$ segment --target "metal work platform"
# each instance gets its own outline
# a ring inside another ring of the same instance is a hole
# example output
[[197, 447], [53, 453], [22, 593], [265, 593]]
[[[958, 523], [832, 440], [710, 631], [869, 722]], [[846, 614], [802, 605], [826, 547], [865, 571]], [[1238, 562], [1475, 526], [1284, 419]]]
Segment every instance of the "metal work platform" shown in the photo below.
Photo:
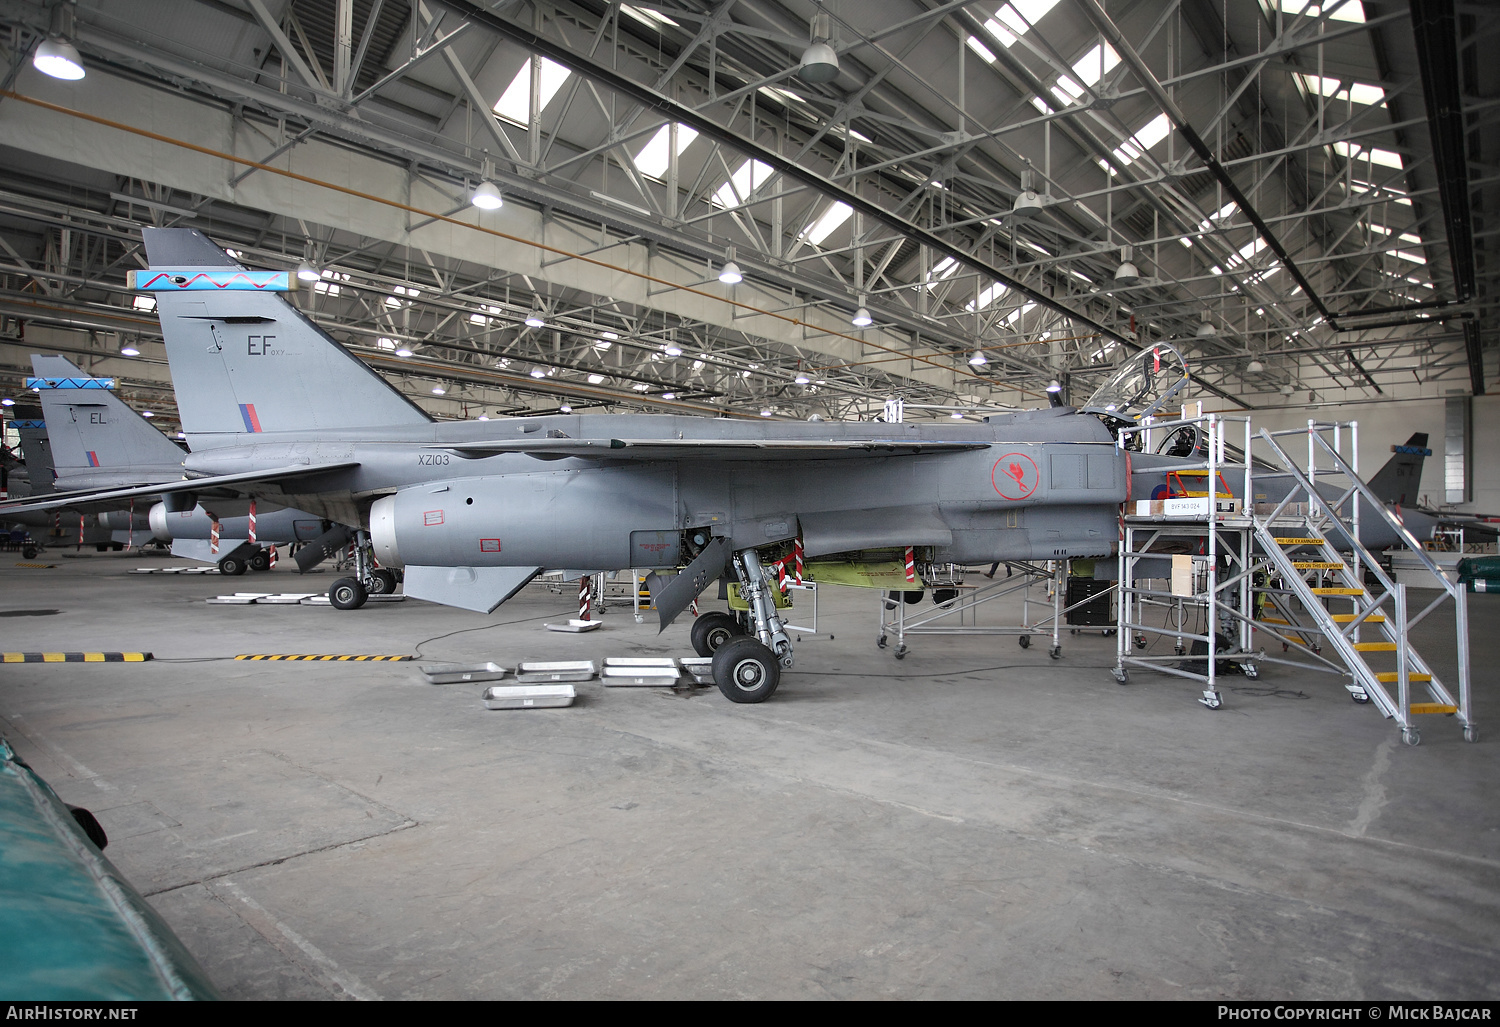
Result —
[[[1456, 718], [1469, 742], [1478, 739], [1470, 707], [1468, 616], [1464, 587], [1445, 576], [1396, 514], [1373, 494], [1357, 474], [1357, 424], [1308, 422], [1306, 428], [1252, 434], [1249, 418], [1208, 415], [1123, 429], [1121, 446], [1139, 433], [1148, 452], [1153, 439], [1188, 429], [1197, 434], [1192, 466], [1168, 472], [1169, 498], [1139, 506], [1122, 517], [1119, 556], [1121, 629], [1114, 677], [1125, 684], [1132, 666], [1195, 679], [1203, 685], [1200, 702], [1212, 709], [1222, 705], [1221, 666], [1256, 678], [1263, 663], [1289, 663], [1339, 674], [1355, 703], [1371, 703], [1399, 725], [1406, 744], [1419, 744], [1416, 716], [1441, 713]], [[1451, 601], [1458, 668], [1455, 695], [1410, 643], [1409, 628]], [[1432, 575], [1438, 595], [1416, 612], [1409, 605], [1406, 585], [1396, 583], [1362, 539], [1400, 539]], [[1173, 562], [1169, 589], [1157, 588], [1140, 568], [1169, 554]], [[1173, 639], [1173, 656], [1140, 654], [1153, 635]], [[1284, 655], [1273, 656], [1256, 647], [1256, 632], [1280, 642]], [[1305, 460], [1294, 459], [1289, 443], [1298, 436], [1306, 440]], [[1160, 626], [1147, 613], [1154, 608], [1166, 610]], [[1227, 438], [1232, 434], [1241, 443], [1237, 453]], [[1196, 643], [1183, 661], [1188, 642]]]

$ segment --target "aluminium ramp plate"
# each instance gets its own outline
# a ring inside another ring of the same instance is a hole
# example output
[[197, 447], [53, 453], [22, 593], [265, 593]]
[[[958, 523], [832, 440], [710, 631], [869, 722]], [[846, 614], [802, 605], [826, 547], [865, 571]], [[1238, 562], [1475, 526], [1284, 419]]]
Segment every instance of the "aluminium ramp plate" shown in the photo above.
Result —
[[593, 679], [598, 672], [598, 666], [592, 661], [527, 661], [519, 664], [516, 670], [516, 679], [518, 684], [535, 684], [555, 682], [587, 681]]
[[207, 604], [226, 605], [252, 605], [268, 594], [258, 593], [236, 593], [232, 595], [220, 595], [206, 600]]
[[609, 687], [621, 686], [670, 687], [678, 683], [680, 675], [677, 662], [674, 658], [612, 658], [605, 658], [601, 676], [604, 684]]
[[712, 657], [694, 657], [678, 660], [682, 670], [692, 676], [695, 682], [700, 685], [711, 685], [715, 684], [712, 672]]
[[547, 630], [560, 632], [579, 633], [595, 630], [602, 626], [603, 621], [593, 620], [582, 620], [574, 618], [569, 620], [566, 624], [558, 624], [548, 623], [544, 625]]
[[290, 605], [299, 604], [316, 593], [282, 593], [265, 596], [257, 600], [257, 604], [267, 604], [276, 605], [281, 604]]
[[439, 664], [423, 665], [418, 668], [429, 684], [441, 684], [496, 681], [504, 677], [509, 669], [492, 661], [481, 664]]
[[491, 710], [554, 708], [571, 706], [576, 696], [576, 688], [571, 684], [533, 684], [529, 685], [515, 685], [493, 686], [486, 690], [483, 697], [484, 705]]

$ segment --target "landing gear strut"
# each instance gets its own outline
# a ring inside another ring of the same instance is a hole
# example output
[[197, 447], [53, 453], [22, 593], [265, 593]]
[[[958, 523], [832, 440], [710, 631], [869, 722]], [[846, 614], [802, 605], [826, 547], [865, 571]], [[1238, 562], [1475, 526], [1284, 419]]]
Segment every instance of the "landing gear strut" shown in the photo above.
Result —
[[363, 530], [355, 532], [354, 554], [355, 558], [355, 576], [336, 579], [328, 594], [331, 605], [339, 609], [351, 610], [360, 608], [366, 603], [370, 595], [387, 594], [393, 591], [397, 584], [394, 572], [376, 568], [369, 533]]
[[754, 635], [728, 640], [714, 651], [712, 667], [715, 681], [725, 697], [736, 703], [759, 703], [769, 698], [778, 687], [780, 670], [793, 665], [792, 644], [784, 625], [776, 614], [769, 579], [754, 550], [747, 550], [734, 554], [733, 563], [741, 582], [741, 594], [749, 604], [749, 616]]

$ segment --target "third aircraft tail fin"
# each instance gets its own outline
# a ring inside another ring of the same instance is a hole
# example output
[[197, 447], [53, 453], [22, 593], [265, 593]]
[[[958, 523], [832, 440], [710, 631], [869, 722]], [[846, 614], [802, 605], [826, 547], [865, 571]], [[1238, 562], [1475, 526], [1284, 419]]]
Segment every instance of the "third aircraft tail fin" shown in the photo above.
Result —
[[1415, 506], [1418, 498], [1424, 458], [1433, 454], [1427, 446], [1429, 435], [1423, 432], [1415, 432], [1404, 445], [1392, 445], [1393, 455], [1389, 461], [1367, 481], [1371, 491], [1384, 502], [1402, 506]]

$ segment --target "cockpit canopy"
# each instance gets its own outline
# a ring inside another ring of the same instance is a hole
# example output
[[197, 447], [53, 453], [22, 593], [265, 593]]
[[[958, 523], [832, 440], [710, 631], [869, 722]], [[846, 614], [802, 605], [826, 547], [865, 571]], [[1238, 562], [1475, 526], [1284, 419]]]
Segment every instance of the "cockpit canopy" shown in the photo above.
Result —
[[1158, 342], [1138, 354], [1119, 368], [1117, 372], [1094, 392], [1080, 409], [1084, 412], [1097, 414], [1110, 422], [1137, 423], [1146, 416], [1156, 414], [1182, 392], [1189, 380], [1187, 364], [1182, 354], [1167, 342]]

